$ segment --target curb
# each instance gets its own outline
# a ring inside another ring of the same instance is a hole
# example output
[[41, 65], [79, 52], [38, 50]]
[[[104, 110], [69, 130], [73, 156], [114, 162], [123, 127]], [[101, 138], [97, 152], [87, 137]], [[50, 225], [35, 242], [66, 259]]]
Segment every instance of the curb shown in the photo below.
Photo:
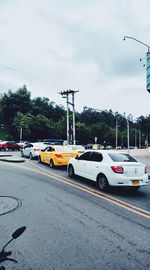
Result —
[[17, 163], [25, 162], [25, 160], [23, 159], [18, 159], [20, 158], [16, 159], [6, 158], [1, 158], [0, 156], [0, 161], [8, 162]]
[[3, 154], [1, 155], [0, 153], [0, 158], [3, 157], [9, 157], [13, 155], [10, 154]]

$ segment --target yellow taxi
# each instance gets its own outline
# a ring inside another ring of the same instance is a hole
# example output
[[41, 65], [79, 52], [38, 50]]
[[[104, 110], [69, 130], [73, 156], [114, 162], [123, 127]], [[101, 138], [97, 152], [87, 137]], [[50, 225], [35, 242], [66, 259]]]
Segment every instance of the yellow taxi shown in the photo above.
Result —
[[56, 166], [60, 166], [67, 165], [70, 159], [70, 158], [74, 157], [78, 155], [77, 151], [72, 150], [70, 147], [66, 146], [56, 146], [52, 145], [54, 146], [49, 146], [45, 148], [46, 149], [40, 151], [39, 158], [39, 162], [41, 162], [49, 164], [51, 168], [54, 168]]

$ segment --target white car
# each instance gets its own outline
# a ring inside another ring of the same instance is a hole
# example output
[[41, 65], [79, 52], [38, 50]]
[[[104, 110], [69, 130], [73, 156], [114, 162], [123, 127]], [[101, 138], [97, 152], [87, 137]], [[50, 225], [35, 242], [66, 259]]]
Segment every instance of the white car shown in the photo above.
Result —
[[103, 191], [107, 190], [109, 186], [127, 187], [131, 187], [133, 190], [137, 190], [140, 186], [144, 186], [148, 184], [147, 167], [141, 163], [136, 161], [133, 157], [128, 154], [119, 152], [112, 150], [87, 150], [86, 152], [77, 157], [73, 158], [69, 161], [67, 169], [68, 169], [68, 176], [73, 177], [76, 175], [95, 181], [97, 183], [100, 190]]
[[21, 156], [24, 157], [29, 157], [31, 159], [36, 158], [40, 157], [39, 156], [40, 151], [46, 148], [46, 145], [44, 143], [40, 143], [36, 142], [37, 143], [29, 143], [24, 146], [21, 150]]

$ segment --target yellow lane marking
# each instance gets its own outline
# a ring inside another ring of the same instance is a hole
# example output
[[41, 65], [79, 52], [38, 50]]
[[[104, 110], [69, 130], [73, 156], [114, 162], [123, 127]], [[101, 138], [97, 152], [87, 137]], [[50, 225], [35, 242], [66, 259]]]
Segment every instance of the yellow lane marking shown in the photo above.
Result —
[[[134, 205], [131, 205], [133, 204], [127, 202], [114, 197], [115, 196], [108, 195], [100, 191], [97, 191], [93, 189], [82, 185], [83, 184], [75, 183], [76, 186], [83, 187], [87, 190], [91, 191], [96, 194], [100, 195], [109, 199], [111, 199], [117, 202], [122, 203], [127, 206], [132, 207], [134, 209], [135, 209], [139, 211], [141, 211], [150, 215], [150, 211], [143, 209]], [[74, 181], [72, 181], [69, 179], [65, 177], [57, 175], [57, 174], [50, 171], [49, 174], [53, 176], [58, 177], [63, 180], [67, 181], [67, 183], [69, 182], [74, 183]], [[34, 166], [41, 170], [41, 168], [38, 166], [34, 164]], [[43, 172], [44, 170], [47, 174], [47, 170], [46, 170], [42, 168]]]
[[94, 195], [94, 196], [102, 199], [111, 203], [127, 210], [134, 213], [144, 217], [150, 219], [150, 211], [143, 209], [125, 201], [118, 199], [110, 195], [108, 195], [99, 191], [97, 191], [93, 189], [82, 185], [83, 184], [76, 183], [62, 176], [60, 176], [50, 171], [51, 172], [46, 172], [48, 171], [44, 169], [32, 163], [32, 167], [34, 165], [34, 166], [43, 171], [39, 171], [37, 170], [32, 168], [28, 168], [22, 165], [12, 164], [8, 163], [8, 164], [20, 167], [22, 167], [31, 171], [33, 171], [37, 173], [39, 173], [46, 176], [50, 178], [50, 177], [58, 181], [69, 185], [88, 193]]

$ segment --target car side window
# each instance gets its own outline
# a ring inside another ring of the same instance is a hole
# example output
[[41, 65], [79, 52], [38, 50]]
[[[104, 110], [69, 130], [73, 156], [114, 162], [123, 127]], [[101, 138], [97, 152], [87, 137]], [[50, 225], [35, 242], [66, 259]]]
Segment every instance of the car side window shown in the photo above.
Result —
[[29, 144], [25, 146], [24, 149], [27, 148], [33, 147], [33, 145], [31, 144]]
[[80, 156], [79, 156], [78, 160], [89, 160], [90, 158], [90, 154], [92, 153], [89, 152], [87, 152], [85, 153]]
[[55, 149], [51, 147], [49, 147], [44, 150], [47, 152], [51, 152], [55, 151]]
[[90, 161], [99, 162], [101, 162], [103, 159], [103, 157], [101, 153], [96, 152], [92, 152], [90, 159]]

